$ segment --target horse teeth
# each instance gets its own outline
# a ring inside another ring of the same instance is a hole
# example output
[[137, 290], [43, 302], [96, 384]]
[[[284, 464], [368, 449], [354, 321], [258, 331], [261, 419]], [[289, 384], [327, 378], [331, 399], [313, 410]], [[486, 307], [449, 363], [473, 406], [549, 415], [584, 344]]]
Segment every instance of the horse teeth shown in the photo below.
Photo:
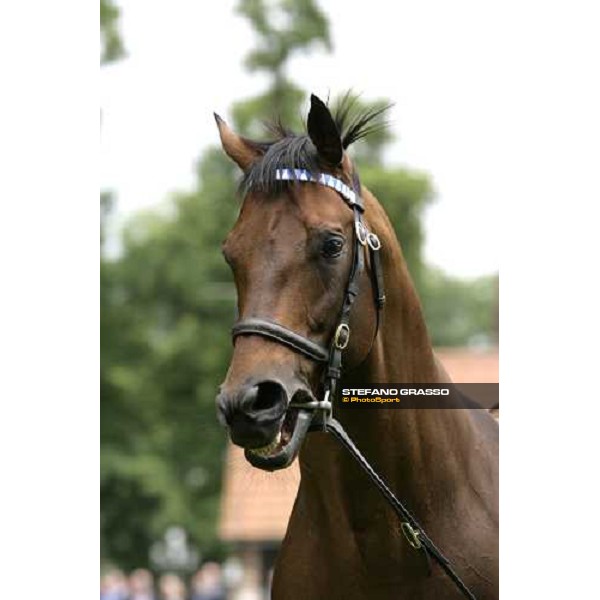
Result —
[[276, 449], [281, 440], [281, 432], [279, 432], [275, 438], [267, 445], [259, 448], [251, 449], [251, 452], [259, 456], [268, 456], [272, 451]]

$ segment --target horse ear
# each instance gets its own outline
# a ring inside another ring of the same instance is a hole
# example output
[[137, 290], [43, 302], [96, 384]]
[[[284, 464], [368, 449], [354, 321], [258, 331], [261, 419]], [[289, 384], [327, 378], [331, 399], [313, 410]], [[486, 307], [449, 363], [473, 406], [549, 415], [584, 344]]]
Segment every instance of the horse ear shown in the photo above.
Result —
[[309, 136], [316, 148], [320, 157], [330, 164], [336, 166], [340, 164], [342, 160], [343, 154], [342, 142], [340, 134], [333, 118], [327, 106], [315, 95], [311, 93], [311, 106], [308, 117], [307, 126]]
[[258, 158], [261, 154], [258, 148], [234, 132], [218, 114], [214, 112], [214, 116], [217, 124], [223, 149], [228, 156], [244, 171], [250, 166], [252, 162]]

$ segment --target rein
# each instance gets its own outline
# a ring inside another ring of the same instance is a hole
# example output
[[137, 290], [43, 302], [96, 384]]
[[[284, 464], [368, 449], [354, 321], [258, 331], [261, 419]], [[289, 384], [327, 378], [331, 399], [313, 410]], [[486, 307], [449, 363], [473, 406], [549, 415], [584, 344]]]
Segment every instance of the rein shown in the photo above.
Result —
[[371, 348], [378, 334], [381, 314], [385, 303], [384, 280], [379, 254], [381, 243], [377, 235], [369, 231], [363, 222], [364, 204], [358, 192], [360, 188], [356, 180], [354, 190], [339, 179], [324, 173], [315, 175], [304, 169], [277, 169], [276, 179], [282, 181], [312, 182], [334, 189], [354, 212], [354, 241], [353, 260], [338, 322], [330, 348], [326, 347], [276, 322], [260, 318], [249, 318], [238, 321], [232, 329], [232, 339], [242, 335], [258, 335], [284, 345], [314, 361], [327, 364], [324, 376], [324, 399], [307, 402], [290, 403], [290, 407], [299, 409], [296, 424], [291, 439], [279, 454], [273, 457], [254, 457], [253, 461], [256, 466], [272, 470], [289, 465], [295, 456], [294, 449], [298, 447], [309, 430], [328, 431], [346, 448], [389, 503], [401, 522], [401, 529], [408, 542], [415, 550], [422, 551], [428, 562], [432, 558], [438, 563], [465, 597], [472, 600], [476, 598], [453, 568], [450, 562], [435, 545], [412, 514], [394, 494], [362, 454], [339, 422], [332, 415], [332, 403], [342, 370], [342, 356], [350, 341], [350, 313], [359, 291], [359, 281], [365, 265], [366, 252], [369, 252], [374, 299], [377, 311], [375, 331]]

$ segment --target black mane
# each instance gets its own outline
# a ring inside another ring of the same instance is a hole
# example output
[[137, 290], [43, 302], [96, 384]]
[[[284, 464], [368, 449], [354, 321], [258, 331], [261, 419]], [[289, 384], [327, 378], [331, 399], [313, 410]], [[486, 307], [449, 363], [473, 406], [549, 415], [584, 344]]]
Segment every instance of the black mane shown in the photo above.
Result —
[[[240, 191], [243, 196], [252, 191], [258, 191], [267, 195], [277, 194], [295, 182], [276, 180], [276, 169], [286, 168], [305, 169], [316, 173], [321, 170], [316, 149], [307, 133], [297, 134], [287, 129], [280, 121], [266, 124], [268, 130], [275, 137], [272, 141], [264, 142], [245, 139], [246, 143], [260, 151], [263, 155], [260, 159], [254, 162], [244, 175], [240, 185]], [[390, 105], [374, 108], [359, 109], [355, 106], [359, 97], [346, 93], [331, 111], [342, 140], [344, 151], [353, 143], [376, 131], [383, 129], [386, 125], [380, 118]]]

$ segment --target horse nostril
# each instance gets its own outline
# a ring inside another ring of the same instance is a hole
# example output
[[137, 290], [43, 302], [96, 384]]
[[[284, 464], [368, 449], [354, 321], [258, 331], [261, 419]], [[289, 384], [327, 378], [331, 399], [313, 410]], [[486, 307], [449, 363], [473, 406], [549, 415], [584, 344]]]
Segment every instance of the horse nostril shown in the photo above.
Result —
[[253, 385], [246, 385], [231, 391], [222, 391], [217, 397], [217, 412], [219, 420], [227, 425], [233, 443], [244, 448], [258, 448], [271, 443], [277, 437], [287, 406], [288, 394], [281, 384], [267, 380]]
[[248, 413], [263, 413], [271, 411], [275, 409], [277, 413], [283, 414], [286, 404], [286, 393], [284, 389], [280, 384], [270, 381], [264, 381], [247, 389], [242, 400], [241, 405], [242, 409]]
[[245, 389], [241, 397], [240, 408], [245, 411], [249, 411], [253, 409], [253, 406], [258, 396], [259, 390], [258, 386], [255, 385]]

